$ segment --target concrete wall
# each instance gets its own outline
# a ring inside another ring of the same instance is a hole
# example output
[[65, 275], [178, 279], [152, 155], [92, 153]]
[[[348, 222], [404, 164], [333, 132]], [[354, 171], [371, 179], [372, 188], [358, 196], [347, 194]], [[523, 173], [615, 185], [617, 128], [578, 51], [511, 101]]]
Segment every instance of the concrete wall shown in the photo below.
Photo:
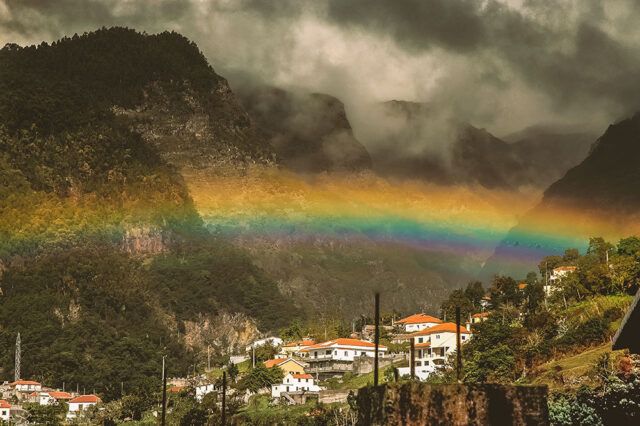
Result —
[[318, 400], [319, 402], [328, 404], [333, 403], [343, 403], [347, 402], [347, 398], [351, 390], [323, 390], [318, 393]]
[[[374, 370], [374, 358], [368, 357], [358, 357], [354, 359], [352, 370], [353, 373], [359, 375], [369, 373]], [[403, 353], [399, 355], [394, 355], [388, 356], [384, 358], [379, 358], [379, 368], [381, 369], [393, 363], [407, 358]]]
[[357, 398], [359, 410], [358, 425], [537, 425], [549, 425], [546, 386], [513, 386], [492, 384], [470, 385], [438, 385], [413, 382], [406, 382], [364, 388], [359, 391]]

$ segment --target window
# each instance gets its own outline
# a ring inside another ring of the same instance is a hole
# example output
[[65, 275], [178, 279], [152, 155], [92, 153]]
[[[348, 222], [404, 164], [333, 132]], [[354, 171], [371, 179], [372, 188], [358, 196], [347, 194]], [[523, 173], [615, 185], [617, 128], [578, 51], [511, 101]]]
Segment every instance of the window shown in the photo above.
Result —
[[429, 364], [429, 361], [425, 361], [424, 364], [426, 366], [430, 365]]
[[348, 356], [348, 351], [344, 351], [344, 356]]
[[331, 355], [332, 351], [330, 350], [326, 350], [325, 353], [327, 355]]
[[423, 343], [423, 338], [421, 337], [419, 338], [418, 339], [418, 343]]
[[465, 340], [465, 337], [467, 336], [462, 335], [461, 338], [461, 340]]
[[366, 356], [366, 352], [362, 351], [364, 352], [361, 352], [361, 356]]
[[83, 409], [83, 405], [82, 404], [78, 404], [78, 410], [82, 410]]
[[440, 339], [440, 335], [436, 335], [436, 339]]
[[338, 350], [334, 351], [334, 355], [337, 355], [337, 351]]
[[416, 361], [416, 366], [421, 366], [422, 364], [422, 362], [420, 361]]

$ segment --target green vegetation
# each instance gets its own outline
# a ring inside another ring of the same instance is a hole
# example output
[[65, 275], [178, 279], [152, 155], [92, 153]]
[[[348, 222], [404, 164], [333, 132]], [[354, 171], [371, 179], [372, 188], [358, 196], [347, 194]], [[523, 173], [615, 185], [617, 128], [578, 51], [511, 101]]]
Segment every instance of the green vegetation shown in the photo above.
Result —
[[[571, 272], [554, 282], [546, 298], [542, 282], [538, 281], [535, 273], [528, 274], [525, 280], [519, 281], [503, 276], [495, 276], [490, 287], [490, 314], [485, 321], [473, 325], [473, 336], [462, 349], [464, 381], [468, 383], [487, 382], [532, 384], [547, 384], [556, 391], [550, 399], [550, 413], [552, 424], [564, 425], [581, 424], [632, 424], [640, 417], [640, 388], [630, 360], [624, 351], [611, 352], [610, 339], [617, 329], [640, 283], [640, 239], [631, 237], [620, 240], [615, 246], [601, 238], [591, 238], [586, 254], [581, 254], [575, 249], [566, 250], [564, 256], [549, 256], [540, 262], [540, 272], [545, 276], [548, 270], [560, 266], [577, 266], [576, 272]], [[466, 291], [456, 290], [442, 306], [448, 310], [460, 305], [468, 314], [478, 311]], [[429, 379], [434, 382], [454, 382], [456, 374], [453, 368], [449, 367]], [[527, 283], [523, 289], [517, 283]]]
[[49, 386], [93, 389], [107, 402], [123, 396], [121, 391], [141, 397], [144, 410], [155, 401], [152, 396], [160, 385], [161, 356], [167, 355], [169, 375], [182, 375], [194, 365], [202, 366], [207, 343], [185, 340], [186, 324], [224, 312], [241, 312], [255, 317], [262, 330], [278, 329], [300, 314], [278, 290], [277, 284], [255, 267], [245, 253], [212, 236], [204, 227], [181, 176], [161, 158], [158, 152], [110, 111], [114, 105], [133, 109], [145, 100], [151, 86], [160, 88], [178, 108], [183, 105], [185, 89], [212, 111], [224, 107], [214, 91], [219, 79], [194, 44], [174, 32], [150, 36], [120, 27], [67, 38], [49, 45], [21, 47], [7, 44], [0, 52], [0, 289], [0, 381], [12, 378], [15, 334], [22, 333], [22, 375]]

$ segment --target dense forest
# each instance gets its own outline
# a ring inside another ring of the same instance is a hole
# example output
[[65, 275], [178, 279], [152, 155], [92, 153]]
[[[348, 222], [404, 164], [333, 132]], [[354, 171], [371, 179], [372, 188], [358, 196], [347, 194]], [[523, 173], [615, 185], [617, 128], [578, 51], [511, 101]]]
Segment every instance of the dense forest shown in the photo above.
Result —
[[242, 312], [254, 316], [263, 331], [286, 325], [297, 312], [268, 277], [250, 263], [248, 255], [207, 233], [179, 173], [157, 151], [111, 112], [113, 105], [131, 108], [142, 102], [149, 84], [160, 85], [177, 98], [186, 85], [204, 103], [215, 103], [215, 96], [210, 96], [218, 77], [194, 44], [174, 32], [151, 36], [116, 27], [36, 46], [6, 45], [0, 52], [0, 289], [0, 380], [13, 379], [14, 343], [18, 331], [22, 337], [22, 376], [49, 385], [94, 389], [108, 400], [120, 396], [122, 381], [126, 392], [146, 393], [158, 384], [162, 354], [169, 357], [169, 374], [182, 374], [202, 360], [202, 342], [186, 344], [184, 323], [223, 312]]

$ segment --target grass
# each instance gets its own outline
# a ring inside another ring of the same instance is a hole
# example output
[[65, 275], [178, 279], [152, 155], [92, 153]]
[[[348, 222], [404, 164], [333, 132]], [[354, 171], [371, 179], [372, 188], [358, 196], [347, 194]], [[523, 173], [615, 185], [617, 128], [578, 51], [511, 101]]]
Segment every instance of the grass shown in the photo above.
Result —
[[616, 366], [617, 362], [622, 355], [624, 351], [612, 351], [609, 342], [600, 346], [584, 351], [579, 354], [548, 362], [539, 367], [539, 375], [533, 380], [533, 384], [538, 385], [548, 385], [551, 390], [568, 387], [576, 387], [583, 384], [594, 385], [594, 366], [599, 357], [606, 353], [611, 353], [611, 359]]
[[[269, 397], [266, 395], [255, 395], [251, 397], [248, 405], [242, 409], [234, 416], [234, 420], [244, 423], [255, 425], [290, 425], [315, 424], [310, 414], [318, 408], [317, 402], [312, 401], [299, 405], [273, 405], [269, 403]], [[344, 406], [344, 404], [328, 404], [323, 407], [334, 407]]]
[[[328, 379], [325, 384], [328, 389], [359, 389], [369, 385], [373, 385], [374, 381], [374, 373], [372, 372], [357, 376], [348, 372], [340, 379]], [[381, 383], [385, 381], [385, 374], [390, 376], [394, 367], [408, 366], [407, 361], [400, 361], [385, 367], [380, 370], [379, 382]]]
[[[210, 371], [206, 373], [207, 378], [214, 381], [222, 376], [225, 369], [221, 368], [217, 368]], [[249, 359], [238, 364], [237, 365], [240, 374], [246, 373], [250, 368], [251, 362]]]

